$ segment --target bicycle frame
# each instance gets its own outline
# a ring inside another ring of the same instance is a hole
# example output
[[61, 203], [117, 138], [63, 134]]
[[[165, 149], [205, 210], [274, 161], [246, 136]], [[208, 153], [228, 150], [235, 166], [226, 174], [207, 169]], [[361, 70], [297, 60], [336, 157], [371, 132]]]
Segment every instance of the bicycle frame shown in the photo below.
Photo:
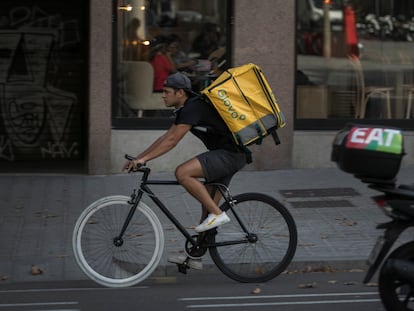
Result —
[[[170, 211], [167, 207], [150, 188], [148, 185], [180, 185], [176, 180], [153, 180], [147, 179], [150, 173], [150, 169], [146, 167], [142, 167], [137, 170], [143, 174], [137, 194], [135, 188], [134, 191], [131, 195], [131, 202], [132, 206], [121, 231], [117, 239], [121, 240], [133, 216], [144, 193], [148, 195], [149, 197], [175, 226], [181, 233], [193, 246], [197, 246], [199, 244], [174, 215]], [[247, 235], [245, 239], [233, 241], [226, 241], [212, 244], [204, 245], [203, 246], [208, 248], [209, 247], [223, 246], [237, 244], [248, 243], [249, 239], [248, 238], [250, 234], [233, 208], [234, 202], [230, 195], [226, 195], [224, 191], [219, 187], [217, 187], [221, 193], [223, 198], [227, 203], [227, 204], [232, 211], [237, 221], [240, 225], [242, 229]]]

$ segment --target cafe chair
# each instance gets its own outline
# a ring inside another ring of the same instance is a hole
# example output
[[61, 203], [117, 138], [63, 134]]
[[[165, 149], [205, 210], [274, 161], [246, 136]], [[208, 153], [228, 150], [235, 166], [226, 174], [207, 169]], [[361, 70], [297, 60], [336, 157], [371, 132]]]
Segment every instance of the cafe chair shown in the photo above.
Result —
[[414, 94], [414, 85], [410, 84], [407, 84], [403, 85], [403, 92], [407, 94], [407, 100], [406, 113], [406, 117], [407, 119], [411, 118], [412, 108], [412, 102]]
[[164, 110], [166, 107], [162, 99], [161, 93], [153, 93], [153, 89], [154, 71], [152, 66], [149, 62], [141, 61], [124, 61], [122, 63], [125, 68], [125, 99], [129, 107], [136, 112], [138, 117], [142, 117], [144, 110]]
[[365, 118], [367, 106], [368, 101], [375, 96], [381, 96], [385, 100], [386, 108], [386, 116], [389, 120], [391, 117], [391, 93], [394, 89], [393, 87], [379, 86], [367, 86], [365, 83], [365, 79], [363, 70], [362, 66], [358, 57], [354, 56], [349, 56], [349, 60], [356, 74], [357, 98], [355, 109], [355, 118]]

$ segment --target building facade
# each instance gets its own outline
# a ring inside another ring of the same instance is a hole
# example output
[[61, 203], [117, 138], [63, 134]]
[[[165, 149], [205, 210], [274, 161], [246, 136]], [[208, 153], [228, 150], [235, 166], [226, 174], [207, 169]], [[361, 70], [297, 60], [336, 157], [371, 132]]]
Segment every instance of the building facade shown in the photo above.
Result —
[[[294, 1], [264, 0], [258, 5], [246, 0], [228, 1], [173, 1], [112, 1], [62, 1], [58, 4], [48, 0], [23, 0], [17, 5], [12, 1], [2, 1], [3, 13], [0, 34], [2, 48], [1, 81], [0, 167], [6, 172], [44, 172], [51, 171], [102, 174], [119, 173], [124, 163], [124, 153], [135, 155], [144, 149], [168, 127], [170, 115], [162, 109], [143, 106], [144, 98], [134, 100], [134, 90], [128, 83], [144, 87], [145, 81], [137, 83], [145, 69], [131, 70], [139, 63], [152, 63], [152, 47], [162, 48], [171, 43], [171, 34], [179, 34], [182, 48], [193, 53], [188, 42], [193, 41], [205, 25], [215, 24], [222, 34], [217, 50], [226, 52], [206, 62], [203, 55], [194, 55], [199, 66], [206, 64], [208, 72], [253, 62], [262, 68], [287, 119], [287, 126], [278, 131], [282, 144], [275, 146], [272, 139], [265, 139], [261, 146], [251, 146], [254, 162], [245, 169], [255, 170], [326, 167], [335, 165], [330, 161], [331, 145], [336, 132], [348, 122], [371, 123], [404, 128], [407, 155], [402, 165], [414, 165], [413, 113], [407, 111], [413, 62], [410, 56], [398, 55], [398, 64], [393, 58], [378, 65], [378, 59], [383, 59], [389, 50], [395, 50], [396, 44], [401, 45], [401, 51], [411, 49], [409, 39], [401, 40], [368, 36], [368, 21], [359, 24], [358, 14], [365, 17], [371, 12], [381, 15], [399, 10], [408, 11], [411, 7], [390, 7], [383, 5], [359, 8], [358, 1], [341, 2], [337, 11], [332, 3], [328, 15], [322, 13], [325, 8], [317, 1], [300, 0]], [[407, 84], [408, 88], [390, 91], [391, 115], [382, 114], [382, 110], [387, 109], [387, 98], [377, 94], [367, 104], [366, 114], [362, 117], [355, 112], [361, 110], [357, 98], [362, 91], [348, 62], [349, 51], [354, 50], [362, 63], [387, 72], [389, 84], [397, 87]], [[172, 171], [176, 165], [203, 150], [203, 146], [194, 138], [189, 135], [168, 155], [153, 161], [152, 168], [159, 171]], [[352, 34], [345, 24], [346, 12], [344, 8], [348, 4], [353, 8], [357, 40], [353, 43]], [[125, 37], [137, 18], [139, 27], [133, 31], [134, 39]], [[127, 45], [135, 46], [137, 41], [141, 56], [134, 56]], [[402, 81], [388, 77], [391, 70], [402, 73]], [[160, 94], [154, 89], [150, 95], [153, 104], [159, 100]], [[191, 76], [198, 86], [206, 81], [198, 75]], [[339, 21], [333, 21], [338, 10], [342, 14]], [[376, 45], [380, 45], [384, 52], [374, 53]], [[381, 111], [376, 116], [374, 106], [379, 106]], [[192, 69], [191, 74], [205, 69]], [[392, 44], [391, 48], [384, 48], [385, 44]]]

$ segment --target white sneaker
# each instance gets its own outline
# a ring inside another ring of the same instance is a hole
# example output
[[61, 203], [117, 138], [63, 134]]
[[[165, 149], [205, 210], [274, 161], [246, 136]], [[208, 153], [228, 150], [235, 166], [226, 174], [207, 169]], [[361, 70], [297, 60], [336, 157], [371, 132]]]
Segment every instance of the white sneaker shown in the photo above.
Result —
[[203, 266], [201, 260], [202, 259], [194, 259], [183, 255], [179, 255], [177, 256], [172, 256], [168, 258], [168, 262], [178, 264], [185, 264], [183, 263], [187, 260], [186, 265], [187, 263], [187, 266], [193, 269], [200, 270], [202, 270]]
[[199, 225], [195, 227], [195, 231], [199, 233], [199, 232], [203, 232], [214, 228], [229, 222], [230, 218], [227, 216], [225, 212], [222, 212], [222, 213], [218, 215], [210, 213], [207, 218]]

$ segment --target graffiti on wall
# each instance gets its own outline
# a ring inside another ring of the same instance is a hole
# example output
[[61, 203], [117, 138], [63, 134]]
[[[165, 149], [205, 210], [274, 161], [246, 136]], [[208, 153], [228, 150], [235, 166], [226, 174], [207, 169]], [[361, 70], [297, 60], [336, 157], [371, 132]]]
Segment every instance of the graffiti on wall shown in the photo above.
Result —
[[78, 19], [67, 19], [56, 13], [51, 14], [36, 6], [18, 6], [9, 9], [8, 14], [0, 17], [0, 161], [13, 161], [39, 159], [79, 159], [82, 152], [82, 146], [80, 142], [82, 119], [79, 105], [80, 83], [79, 54], [72, 58], [71, 51], [78, 51], [81, 42]]

